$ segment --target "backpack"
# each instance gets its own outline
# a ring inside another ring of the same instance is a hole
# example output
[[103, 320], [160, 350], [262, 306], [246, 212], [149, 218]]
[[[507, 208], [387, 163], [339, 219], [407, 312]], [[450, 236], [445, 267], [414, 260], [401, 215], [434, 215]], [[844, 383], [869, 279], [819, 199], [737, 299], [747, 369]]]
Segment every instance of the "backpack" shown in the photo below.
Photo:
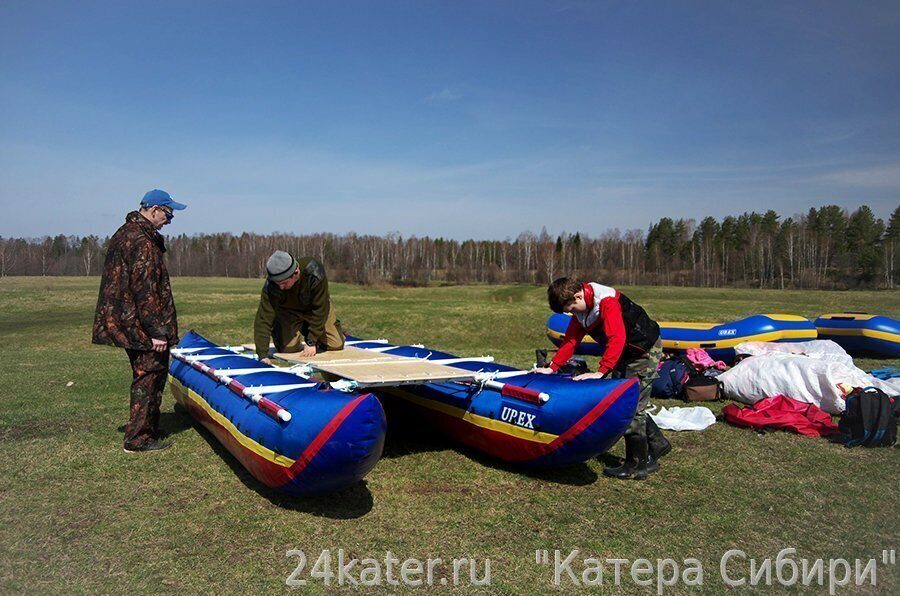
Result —
[[684, 382], [688, 375], [687, 367], [684, 362], [676, 358], [672, 358], [662, 362], [658, 370], [658, 376], [653, 382], [651, 388], [651, 396], [661, 398], [681, 398], [683, 390]]
[[846, 408], [839, 421], [841, 437], [846, 447], [862, 446], [869, 447], [889, 447], [896, 442], [898, 407], [898, 399], [890, 396], [875, 387], [855, 388], [846, 398]]

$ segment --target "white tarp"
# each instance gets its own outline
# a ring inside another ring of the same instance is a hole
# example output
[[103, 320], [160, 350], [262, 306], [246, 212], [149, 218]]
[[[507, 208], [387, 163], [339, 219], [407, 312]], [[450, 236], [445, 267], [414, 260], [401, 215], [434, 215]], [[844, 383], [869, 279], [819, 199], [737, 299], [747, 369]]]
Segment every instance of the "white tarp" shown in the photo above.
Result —
[[804, 355], [773, 352], [744, 359], [730, 370], [717, 377], [723, 384], [726, 397], [750, 404], [767, 397], [784, 395], [802, 402], [813, 403], [829, 414], [840, 414], [845, 409], [844, 394], [855, 387], [876, 386], [891, 395], [896, 395], [898, 391], [894, 387], [871, 376], [855, 366], [832, 359], [823, 359]]
[[737, 355], [758, 356], [771, 353], [783, 353], [804, 355], [817, 359], [842, 363], [850, 366], [854, 365], [852, 357], [838, 344], [831, 340], [813, 340], [804, 342], [785, 342], [781, 343], [771, 342], [745, 342], [737, 345], [734, 349]]
[[894, 389], [893, 393], [889, 393], [889, 395], [900, 395], [900, 377], [895, 377], [883, 380], [883, 382], [889, 385]]
[[661, 429], [679, 431], [703, 430], [716, 423], [716, 417], [710, 409], [702, 406], [696, 406], [692, 407], [673, 407], [668, 409], [663, 407], [657, 412], [650, 412], [649, 415]]

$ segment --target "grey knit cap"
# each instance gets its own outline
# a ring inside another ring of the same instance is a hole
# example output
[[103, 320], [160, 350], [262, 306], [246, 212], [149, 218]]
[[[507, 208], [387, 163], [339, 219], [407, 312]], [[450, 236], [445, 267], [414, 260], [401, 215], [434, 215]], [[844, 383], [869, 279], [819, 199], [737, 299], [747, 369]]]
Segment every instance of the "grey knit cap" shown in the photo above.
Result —
[[269, 258], [266, 264], [268, 279], [277, 283], [291, 277], [297, 266], [295, 259], [288, 253], [280, 250], [274, 252]]

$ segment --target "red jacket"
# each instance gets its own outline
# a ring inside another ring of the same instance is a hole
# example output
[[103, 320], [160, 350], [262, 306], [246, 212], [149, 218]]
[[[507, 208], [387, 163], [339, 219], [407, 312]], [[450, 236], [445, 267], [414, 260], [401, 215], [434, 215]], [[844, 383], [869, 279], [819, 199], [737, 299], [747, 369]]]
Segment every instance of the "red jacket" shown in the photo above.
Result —
[[613, 288], [592, 282], [583, 284], [584, 297], [589, 309], [583, 313], [573, 313], [561, 345], [550, 365], [553, 370], [557, 370], [568, 361], [585, 335], [591, 335], [598, 343], [605, 344], [605, 350], [600, 360], [598, 371], [604, 374], [648, 352], [659, 339], [659, 327], [641, 307]]
[[832, 422], [831, 416], [820, 409], [815, 404], [805, 403], [780, 394], [773, 397], [765, 398], [750, 406], [742, 408], [734, 404], [728, 404], [721, 410], [726, 421], [736, 426], [762, 430], [785, 430], [808, 436], [831, 436], [839, 433], [838, 425]]

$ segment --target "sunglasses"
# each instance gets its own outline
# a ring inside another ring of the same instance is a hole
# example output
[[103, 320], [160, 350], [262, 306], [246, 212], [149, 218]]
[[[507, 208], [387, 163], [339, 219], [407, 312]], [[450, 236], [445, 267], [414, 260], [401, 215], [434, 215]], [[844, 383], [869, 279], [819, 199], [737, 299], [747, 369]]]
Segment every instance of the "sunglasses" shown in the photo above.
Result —
[[167, 221], [167, 222], [171, 222], [174, 218], [174, 214], [173, 210], [164, 207], [158, 206], [156, 207], [161, 210], [166, 215]]

